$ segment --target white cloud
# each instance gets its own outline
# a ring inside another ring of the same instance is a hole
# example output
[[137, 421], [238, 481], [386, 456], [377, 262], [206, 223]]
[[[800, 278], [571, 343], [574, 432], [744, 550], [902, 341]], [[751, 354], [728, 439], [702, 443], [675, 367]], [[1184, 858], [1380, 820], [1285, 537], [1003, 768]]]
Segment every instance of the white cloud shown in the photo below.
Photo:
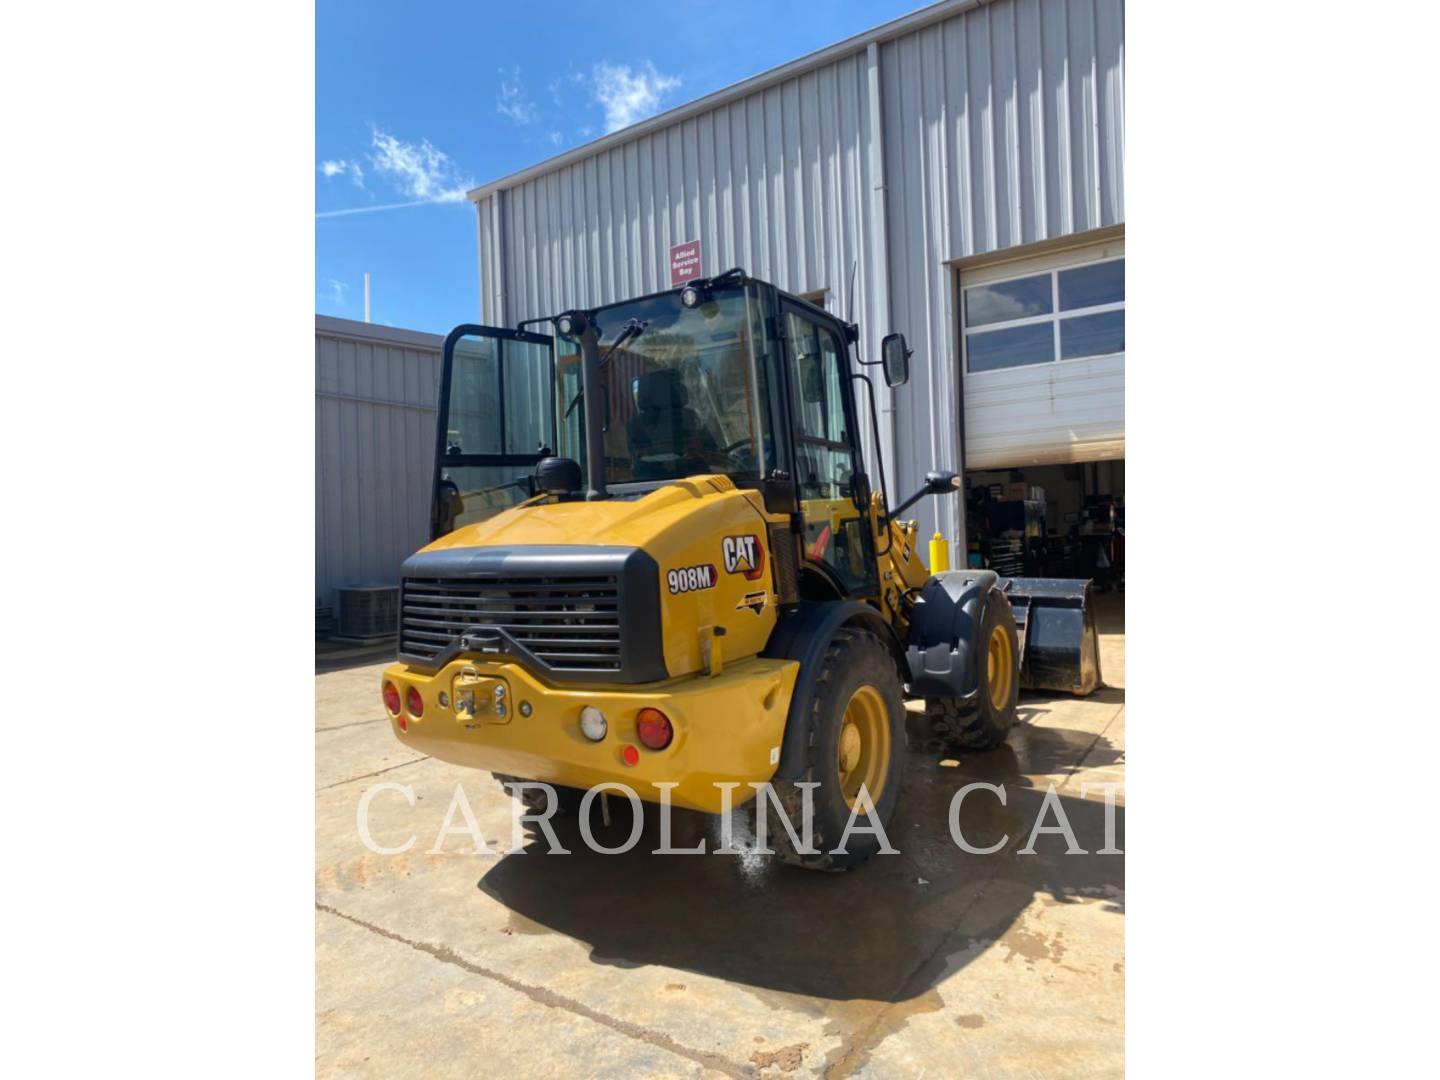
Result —
[[553, 146], [559, 146], [563, 140], [563, 133], [557, 130], [553, 130], [547, 133], [547, 139]]
[[338, 175], [349, 175], [355, 186], [364, 188], [364, 172], [359, 162], [342, 159], [325, 160], [320, 164], [319, 169], [327, 180]]
[[462, 178], [447, 155], [422, 138], [419, 143], [408, 143], [378, 129], [372, 129], [372, 144], [371, 165], [378, 174], [385, 176], [406, 195], [418, 202], [462, 202], [466, 191], [474, 182]]
[[665, 93], [680, 87], [680, 78], [658, 72], [653, 64], [647, 61], [643, 67], [636, 68], [604, 62], [595, 64], [591, 73], [591, 91], [593, 100], [604, 108], [607, 133], [630, 125], [660, 111]]
[[348, 284], [331, 278], [328, 282], [331, 288], [333, 301], [338, 305], [345, 306], [345, 294], [349, 287]]
[[517, 124], [525, 125], [534, 122], [538, 117], [538, 110], [534, 102], [525, 97], [519, 78], [519, 68], [513, 68], [510, 79], [502, 81], [497, 101], [497, 111]]

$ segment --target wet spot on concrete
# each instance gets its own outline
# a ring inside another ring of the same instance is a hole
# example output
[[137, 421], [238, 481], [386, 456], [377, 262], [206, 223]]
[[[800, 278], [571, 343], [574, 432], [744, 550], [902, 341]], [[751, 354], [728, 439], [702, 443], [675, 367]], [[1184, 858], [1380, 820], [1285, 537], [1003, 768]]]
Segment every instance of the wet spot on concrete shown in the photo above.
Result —
[[872, 1002], [844, 1002], [845, 1009], [831, 1009], [832, 1020], [826, 1026], [826, 1034], [840, 1038], [839, 1043], [826, 1059], [823, 1070], [825, 1077], [848, 1077], [856, 1074], [868, 1063], [874, 1051], [884, 1042], [904, 1029], [912, 1017], [942, 1011], [945, 1005], [938, 992], [932, 988], [918, 996], [877, 1007]]
[[983, 1026], [985, 1021], [983, 1016], [979, 1014], [965, 1014], [956, 1018], [956, 1023], [963, 1028], [975, 1029]]
[[[724, 980], [773, 1000], [787, 1012], [817, 1013], [830, 1020], [856, 1001], [858, 1023], [835, 1033], [847, 1042], [868, 1028], [877, 1008], [919, 998], [993, 946], [1040, 895], [1074, 903], [1094, 889], [1092, 902], [1120, 892], [1124, 858], [1071, 858], [1058, 837], [1042, 838], [1037, 856], [1013, 858], [1034, 820], [1042, 798], [1034, 789], [1007, 783], [1005, 804], [989, 792], [972, 793], [958, 809], [958, 823], [967, 841], [976, 848], [1002, 843], [1002, 850], [987, 856], [960, 849], [949, 831], [953, 796], [969, 781], [964, 757], [958, 770], [923, 763], [906, 773], [902, 797], [890, 833], [903, 855], [877, 859], [842, 877], [796, 871], [772, 856], [654, 855], [659, 842], [657, 815], [646, 813], [637, 845], [624, 855], [598, 855], [587, 846], [574, 816], [552, 821], [558, 841], [572, 853], [564, 858], [537, 857], [550, 846], [542, 837], [531, 837], [525, 852], [483, 862], [478, 891], [529, 921], [515, 931], [562, 934], [588, 947], [590, 962], [609, 967], [662, 967], [678, 979], [687, 973]], [[1060, 795], [1066, 816], [1086, 850], [1103, 846], [1104, 805]], [[673, 845], [684, 848], [702, 841], [714, 852], [719, 819], [675, 811]], [[830, 935], [816, 933], [817, 912], [831, 911], [843, 886], [848, 947], [837, 950]], [[595, 825], [599, 838], [612, 845], [624, 842], [631, 829], [622, 800], [611, 828]], [[1050, 954], [1048, 937], [1007, 943], [1013, 952]], [[644, 905], [646, 920], [595, 919], [594, 910], [632, 910]], [[812, 1040], [811, 1063], [831, 1049]], [[736, 828], [735, 842], [743, 845], [748, 828]], [[663, 906], [651, 903], [657, 893], [669, 899]]]
[[808, 1049], [809, 1043], [798, 1043], [772, 1051], [755, 1051], [751, 1057], [751, 1063], [755, 1065], [757, 1072], [761, 1072], [773, 1067], [782, 1073], [791, 1073], [802, 1064], [805, 1050]]
[[1059, 964], [1067, 948], [1062, 940], [1063, 934], [1046, 935], [1023, 926], [1014, 926], [999, 941], [1008, 951], [1004, 962], [1009, 963], [1018, 956], [1030, 967], [1034, 967], [1037, 961], [1046, 960]]

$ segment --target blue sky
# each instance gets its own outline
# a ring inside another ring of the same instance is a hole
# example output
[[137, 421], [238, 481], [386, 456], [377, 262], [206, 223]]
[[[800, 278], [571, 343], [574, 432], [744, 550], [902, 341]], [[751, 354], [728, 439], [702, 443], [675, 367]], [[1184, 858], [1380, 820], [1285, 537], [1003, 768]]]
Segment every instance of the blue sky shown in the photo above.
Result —
[[625, 125], [698, 97], [923, 6], [920, 0], [812, 0], [796, 3], [731, 0], [720, 4], [622, 2], [344, 2], [317, 2], [316, 113], [316, 312], [360, 320], [363, 312], [363, 273], [372, 274], [372, 322], [440, 333], [479, 316], [475, 215], [463, 192]]

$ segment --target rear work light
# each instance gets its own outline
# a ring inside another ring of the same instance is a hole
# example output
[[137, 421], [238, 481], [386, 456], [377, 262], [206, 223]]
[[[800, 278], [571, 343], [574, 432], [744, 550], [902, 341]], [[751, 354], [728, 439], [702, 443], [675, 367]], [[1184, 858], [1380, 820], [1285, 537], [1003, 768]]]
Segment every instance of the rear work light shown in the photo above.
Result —
[[387, 709], [393, 715], [398, 715], [402, 709], [401, 697], [398, 690], [393, 683], [386, 681], [383, 687], [382, 695]]
[[409, 712], [415, 719], [422, 718], [424, 709], [423, 700], [418, 690], [413, 686], [407, 689], [406, 698], [406, 705]]
[[607, 722], [602, 712], [597, 708], [591, 705], [587, 705], [582, 708], [580, 715], [580, 728], [585, 737], [596, 742], [603, 740], [607, 732]]
[[656, 708], [642, 708], [638, 714], [636, 724], [638, 738], [643, 745], [652, 750], [662, 750], [669, 746], [673, 738], [673, 729], [668, 717]]

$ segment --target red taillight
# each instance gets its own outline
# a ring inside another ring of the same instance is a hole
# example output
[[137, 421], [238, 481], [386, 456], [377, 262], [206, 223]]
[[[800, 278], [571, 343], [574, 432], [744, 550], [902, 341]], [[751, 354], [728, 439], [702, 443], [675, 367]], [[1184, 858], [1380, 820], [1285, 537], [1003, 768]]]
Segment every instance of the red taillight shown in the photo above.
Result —
[[401, 731], [408, 731], [408, 723], [406, 718], [403, 714], [397, 717], [397, 724]]
[[414, 718], [418, 719], [422, 717], [424, 708], [423, 700], [418, 690], [414, 686], [407, 688], [406, 699], [406, 705], [409, 712]]
[[673, 736], [673, 729], [667, 716], [658, 709], [644, 708], [638, 713], [636, 725], [638, 737], [641, 743], [651, 750], [663, 750], [671, 743]]
[[639, 751], [634, 745], [628, 744], [622, 748], [622, 760], [628, 766], [634, 766], [638, 764], [639, 760]]
[[398, 690], [393, 683], [386, 681], [383, 686], [383, 699], [388, 710], [393, 714], [399, 714], [402, 708], [401, 697]]

